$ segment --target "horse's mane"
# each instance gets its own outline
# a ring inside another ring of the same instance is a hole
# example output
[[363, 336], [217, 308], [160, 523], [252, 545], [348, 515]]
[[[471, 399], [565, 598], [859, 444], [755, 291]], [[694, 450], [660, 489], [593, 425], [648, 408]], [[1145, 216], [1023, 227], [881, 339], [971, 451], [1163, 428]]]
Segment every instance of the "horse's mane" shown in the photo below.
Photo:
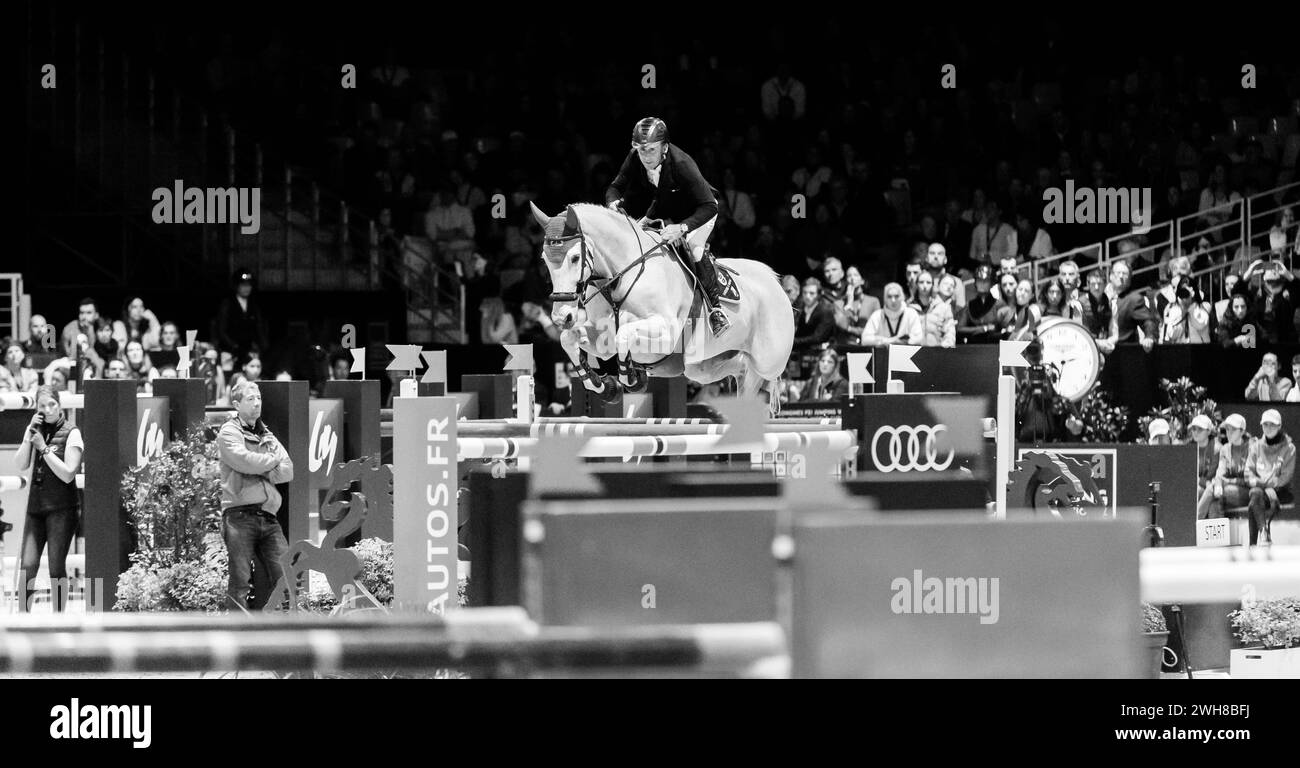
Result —
[[604, 206], [588, 203], [574, 203], [572, 207], [584, 229], [589, 225], [608, 236], [634, 235], [643, 250], [656, 243], [657, 239], [635, 226], [635, 221], [624, 214], [613, 211]]

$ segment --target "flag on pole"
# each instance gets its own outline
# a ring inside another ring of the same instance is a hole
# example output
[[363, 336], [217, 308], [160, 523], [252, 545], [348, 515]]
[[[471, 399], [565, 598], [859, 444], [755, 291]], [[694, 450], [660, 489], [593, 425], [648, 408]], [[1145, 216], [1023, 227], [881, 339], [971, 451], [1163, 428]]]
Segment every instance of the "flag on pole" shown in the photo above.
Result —
[[1007, 367], [1029, 367], [1029, 363], [1025, 358], [1023, 353], [1031, 342], [1025, 341], [1010, 341], [1002, 340], [999, 347], [999, 365]]
[[915, 345], [891, 344], [888, 351], [888, 367], [889, 373], [920, 373], [919, 369], [912, 360], [913, 355], [922, 347]]
[[195, 348], [197, 337], [197, 330], [191, 330], [186, 330], [186, 346], [191, 349]]
[[847, 356], [847, 362], [848, 376], [850, 385], [863, 384], [871, 384], [875, 382], [874, 378], [871, 373], [871, 364], [874, 353], [859, 353], [849, 352]]
[[[416, 371], [420, 366], [420, 355], [421, 347], [417, 345], [391, 345], [385, 345], [394, 358], [387, 367], [387, 371]], [[353, 349], [354, 356], [358, 350]], [[357, 370], [354, 366], [353, 371]]]
[[447, 383], [447, 353], [444, 349], [439, 351], [425, 351], [420, 354], [428, 367], [421, 379], [421, 383]]
[[176, 348], [178, 353], [177, 373], [182, 378], [188, 378], [188, 374], [191, 366], [190, 353], [191, 347], [188, 345], [182, 345]]
[[503, 366], [503, 371], [521, 371], [526, 374], [531, 374], [533, 365], [533, 344], [504, 344], [507, 354], [507, 358]]
[[365, 348], [355, 348], [350, 350], [353, 359], [353, 363], [350, 372], [361, 372], [364, 379], [365, 369]]

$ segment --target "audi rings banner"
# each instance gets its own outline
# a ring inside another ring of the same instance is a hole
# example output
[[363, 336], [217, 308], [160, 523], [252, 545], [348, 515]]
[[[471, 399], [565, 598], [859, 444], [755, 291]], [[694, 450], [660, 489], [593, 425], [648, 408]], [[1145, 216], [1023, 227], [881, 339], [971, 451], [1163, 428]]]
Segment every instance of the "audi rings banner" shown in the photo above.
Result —
[[979, 476], [985, 471], [982, 421], [988, 408], [988, 398], [963, 396], [954, 394], [873, 394], [850, 397], [844, 421], [846, 428], [859, 428], [858, 470], [868, 472], [951, 472], [964, 467]]

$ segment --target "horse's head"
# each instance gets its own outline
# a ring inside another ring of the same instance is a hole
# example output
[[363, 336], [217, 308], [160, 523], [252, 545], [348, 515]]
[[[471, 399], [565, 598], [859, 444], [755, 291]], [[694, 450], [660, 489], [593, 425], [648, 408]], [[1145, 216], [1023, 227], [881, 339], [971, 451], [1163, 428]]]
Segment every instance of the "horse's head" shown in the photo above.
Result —
[[532, 213], [543, 229], [544, 235], [542, 259], [550, 274], [552, 289], [550, 297], [553, 305], [552, 319], [561, 330], [572, 328], [577, 321], [579, 302], [584, 296], [594, 270], [592, 255], [582, 234], [577, 215], [572, 206], [568, 207], [564, 213], [553, 217], [546, 214], [530, 202]]

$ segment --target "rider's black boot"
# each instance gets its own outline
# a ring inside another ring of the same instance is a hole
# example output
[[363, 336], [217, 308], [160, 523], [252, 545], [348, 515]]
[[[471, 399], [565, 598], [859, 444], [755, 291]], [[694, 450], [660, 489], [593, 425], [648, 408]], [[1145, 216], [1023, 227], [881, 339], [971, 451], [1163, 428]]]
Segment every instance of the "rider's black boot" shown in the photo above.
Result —
[[730, 327], [730, 323], [721, 307], [720, 301], [721, 287], [713, 257], [706, 246], [705, 252], [701, 259], [695, 263], [695, 270], [708, 301], [710, 307], [709, 316], [710, 325], [714, 336], [719, 336]]

